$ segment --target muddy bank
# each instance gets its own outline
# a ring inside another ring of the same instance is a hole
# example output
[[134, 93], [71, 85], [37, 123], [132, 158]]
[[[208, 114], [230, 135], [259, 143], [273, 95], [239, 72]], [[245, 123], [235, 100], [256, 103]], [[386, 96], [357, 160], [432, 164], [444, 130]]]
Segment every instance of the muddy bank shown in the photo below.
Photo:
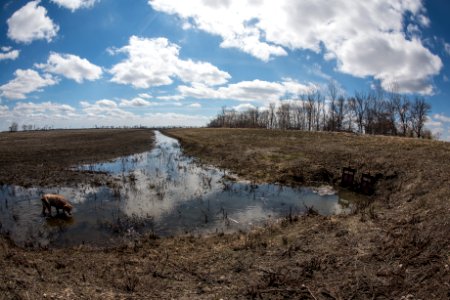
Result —
[[[187, 154], [198, 156], [204, 162], [228, 168], [250, 180], [274, 182], [282, 180], [283, 176], [293, 182], [337, 181], [342, 166], [351, 164], [358, 169], [383, 174], [374, 196], [348, 216], [318, 216], [313, 213], [303, 216], [290, 216], [277, 220], [270, 220], [261, 228], [250, 233], [220, 234], [200, 238], [193, 235], [169, 238], [145, 237], [111, 249], [94, 249], [84, 246], [57, 250], [27, 251], [11, 245], [7, 237], [0, 238], [0, 298], [11, 299], [50, 298], [82, 299], [127, 298], [133, 299], [160, 298], [209, 299], [213, 298], [233, 299], [238, 298], [283, 299], [448, 299], [450, 292], [450, 228], [450, 178], [447, 163], [450, 159], [450, 145], [446, 143], [379, 137], [362, 137], [344, 134], [281, 132], [253, 130], [218, 130], [191, 129], [170, 131], [171, 136], [179, 137]], [[325, 170], [331, 174], [327, 180], [317, 178], [315, 170]]]
[[79, 164], [93, 163], [107, 160], [122, 156], [150, 150], [152, 146], [153, 131], [145, 129], [88, 129], [84, 130], [53, 130], [49, 131], [7, 132], [0, 133], [0, 184], [13, 184], [27, 187], [32, 186], [46, 186], [73, 185], [79, 183], [98, 185], [104, 184], [109, 180], [105, 174], [69, 170], [70, 167]]

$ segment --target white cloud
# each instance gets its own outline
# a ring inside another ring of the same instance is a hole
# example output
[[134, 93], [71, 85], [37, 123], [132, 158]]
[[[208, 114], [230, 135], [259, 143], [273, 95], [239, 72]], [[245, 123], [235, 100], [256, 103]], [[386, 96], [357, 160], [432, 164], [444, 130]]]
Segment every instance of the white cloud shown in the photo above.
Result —
[[8, 115], [9, 112], [9, 108], [5, 105], [0, 105], [0, 117], [4, 117]]
[[432, 116], [434, 117], [433, 118], [439, 121], [446, 123], [450, 123], [450, 117], [446, 116], [442, 114], [436, 114]]
[[438, 121], [434, 121], [434, 120], [429, 119], [425, 122], [425, 126], [430, 127], [436, 128], [437, 127], [442, 127], [443, 125], [443, 123]]
[[18, 50], [12, 50], [12, 48], [10, 47], [1, 47], [0, 57], [0, 61], [3, 60], [9, 59], [14, 60], [18, 58], [19, 56], [20, 51]]
[[117, 102], [107, 99], [97, 100], [95, 103], [90, 103], [86, 101], [81, 101], [80, 104], [84, 113], [88, 116], [87, 117], [104, 119], [109, 118], [128, 119], [126, 118], [134, 119], [136, 116], [132, 113], [122, 109], [118, 107]]
[[164, 85], [169, 85], [173, 82], [172, 78], [176, 77], [185, 82], [197, 82], [209, 85], [225, 84], [230, 77], [228, 73], [220, 70], [211, 64], [206, 62], [195, 62], [191, 60], [181, 60], [179, 57], [179, 46], [170, 42], [165, 38], [161, 38], [149, 39], [132, 36], [129, 41], [128, 45], [116, 50], [115, 53], [123, 53], [127, 54], [128, 58], [113, 66], [110, 71], [113, 75], [112, 82], [123, 84], [129, 84], [136, 88], [147, 88]]
[[119, 106], [124, 107], [144, 107], [152, 105], [152, 103], [139, 97], [135, 97], [137, 98], [133, 98], [132, 100], [122, 99], [119, 105]]
[[[429, 81], [430, 77], [439, 74], [442, 67], [442, 62], [439, 57], [430, 52], [418, 39], [407, 39], [405, 31], [409, 23], [415, 22], [414, 26], [429, 26], [429, 19], [423, 14], [425, 10], [421, 0], [381, 0], [359, 1], [338, 0], [334, 1], [322, 0], [311, 1], [307, 0], [281, 0], [277, 1], [265, 0], [230, 0], [219, 4], [211, 0], [148, 0], [153, 9], [180, 17], [184, 23], [189, 23], [191, 27], [222, 37], [221, 46], [236, 48], [265, 61], [274, 56], [285, 55], [285, 49], [306, 49], [323, 54], [326, 60], [336, 59], [338, 71], [359, 77], [371, 76], [380, 80], [383, 87], [388, 87], [391, 83], [396, 82], [401, 92], [418, 92], [424, 94], [432, 94], [433, 87]], [[411, 15], [412, 19], [404, 20], [407, 14]]]
[[[373, 76], [381, 81], [382, 87], [387, 91], [394, 82], [398, 87], [398, 92], [419, 92], [423, 94], [432, 94], [433, 88], [428, 79], [431, 74], [438, 74], [442, 66], [442, 61], [423, 46], [418, 39], [406, 40], [400, 33], [379, 33], [367, 37], [361, 36], [348, 43], [344, 42], [336, 52], [341, 59], [339, 67], [341, 71], [358, 77]], [[364, 52], [359, 50], [364, 48]]]
[[204, 126], [210, 121], [209, 117], [198, 115], [189, 115], [173, 113], [149, 113], [145, 115], [147, 124], [155, 124], [151, 126]]
[[316, 87], [312, 85], [305, 85], [290, 79], [286, 79], [281, 82], [271, 82], [259, 80], [248, 81], [244, 81], [217, 88], [213, 88], [200, 84], [194, 84], [191, 86], [179, 86], [178, 89], [180, 93], [183, 97], [190, 97], [202, 99], [226, 99], [242, 101], [257, 101], [261, 103], [269, 103], [284, 98], [295, 98], [302, 94], [306, 93]]
[[201, 108], [202, 107], [200, 103], [196, 102], [197, 103], [193, 103], [188, 106], [191, 108]]
[[58, 123], [58, 127], [66, 127], [74, 118], [78, 118], [79, 116], [76, 111], [76, 109], [69, 105], [65, 104], [56, 103], [48, 101], [48, 102], [39, 103], [27, 102], [29, 103], [20, 102], [10, 109], [6, 106], [0, 106], [0, 130], [6, 130], [11, 123], [12, 122], [16, 122], [20, 125], [26, 124], [27, 125], [33, 125], [37, 127], [51, 127]]
[[257, 109], [255, 108], [257, 107], [252, 104], [248, 103], [244, 103], [233, 107], [234, 110], [239, 111], [246, 111], [250, 109]]
[[444, 49], [447, 54], [450, 55], [450, 44], [445, 42], [444, 43]]
[[178, 101], [184, 99], [184, 96], [182, 95], [168, 95], [164, 96], [158, 96], [157, 99], [165, 101], [173, 101], [171, 100]]
[[44, 87], [54, 85], [58, 83], [58, 80], [49, 74], [45, 74], [42, 76], [34, 70], [30, 69], [25, 70], [19, 69], [14, 72], [15, 78], [0, 87], [0, 96], [10, 99], [26, 99], [26, 94], [41, 90]]
[[88, 8], [93, 6], [97, 1], [98, 0], [50, 0], [54, 3], [62, 7], [64, 7], [71, 10], [72, 12], [78, 9], [83, 8]]
[[419, 14], [417, 18], [419, 23], [424, 27], [429, 27], [431, 23], [430, 19], [426, 16], [422, 14]]
[[138, 95], [140, 98], [149, 99], [151, 98], [151, 95], [147, 93], [141, 93]]
[[39, 127], [70, 128], [82, 128], [98, 126], [132, 126], [139, 125], [160, 127], [158, 126], [205, 126], [211, 118], [199, 115], [190, 115], [160, 112], [158, 113], [148, 113], [144, 115], [135, 114], [122, 109], [118, 108], [117, 103], [111, 100], [105, 99], [91, 103], [86, 101], [81, 102], [81, 109], [77, 109], [69, 105], [51, 102], [37, 103], [26, 103], [20, 102], [14, 107], [10, 109], [5, 105], [0, 105], [0, 130], [7, 130], [13, 120], [21, 124], [30, 124]]
[[36, 68], [37, 67], [46, 71], [47, 72], [61, 75], [65, 77], [73, 80], [77, 82], [77, 83], [81, 83], [85, 80], [92, 81], [100, 78], [102, 74], [102, 69], [98, 66], [91, 63], [86, 59], [71, 54], [67, 54], [51, 53], [48, 59], [46, 64], [36, 64]]
[[40, 116], [43, 117], [51, 115], [52, 117], [56, 117], [67, 118], [74, 115], [76, 109], [71, 106], [66, 104], [55, 103], [51, 102], [35, 103], [30, 102], [26, 103], [19, 102], [13, 109], [13, 114], [23, 117], [25, 119], [32, 117]]
[[50, 42], [57, 34], [59, 30], [59, 26], [53, 23], [53, 22], [47, 15], [47, 11], [43, 6], [39, 6], [40, 0], [31, 1], [17, 11], [7, 20], [8, 28], [7, 34], [9, 38], [17, 42], [30, 43], [34, 40], [44, 39]]

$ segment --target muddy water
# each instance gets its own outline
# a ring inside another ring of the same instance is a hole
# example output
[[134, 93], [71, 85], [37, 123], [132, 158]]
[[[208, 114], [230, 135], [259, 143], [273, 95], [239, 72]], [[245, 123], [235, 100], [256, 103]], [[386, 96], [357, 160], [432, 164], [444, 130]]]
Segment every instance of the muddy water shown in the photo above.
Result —
[[[1, 231], [8, 234], [18, 245], [39, 247], [54, 246], [72, 246], [84, 243], [99, 246], [109, 246], [125, 239], [133, 238], [142, 234], [152, 233], [163, 236], [190, 233], [228, 232], [239, 230], [246, 230], [275, 218], [302, 213], [306, 207], [312, 206], [322, 214], [335, 214], [347, 210], [347, 203], [329, 188], [320, 189], [306, 188], [292, 188], [271, 184], [254, 184], [250, 182], [230, 180], [227, 172], [211, 167], [201, 166], [188, 157], [184, 156], [177, 140], [167, 137], [156, 131], [156, 146], [152, 151], [120, 158], [110, 162], [78, 167], [87, 170], [108, 172], [117, 179], [116, 185], [112, 187], [79, 186], [75, 188], [24, 188], [16, 186], [0, 186], [0, 221]], [[75, 206], [73, 216], [57, 215], [54, 210], [52, 218], [42, 216], [40, 198], [41, 193], [59, 193], [65, 195]]]

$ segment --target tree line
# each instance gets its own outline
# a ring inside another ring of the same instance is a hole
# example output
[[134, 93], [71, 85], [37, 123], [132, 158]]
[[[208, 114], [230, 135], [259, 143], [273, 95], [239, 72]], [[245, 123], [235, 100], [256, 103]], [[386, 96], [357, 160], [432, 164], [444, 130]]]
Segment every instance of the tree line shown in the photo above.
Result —
[[409, 96], [394, 92], [385, 92], [380, 89], [367, 92], [355, 92], [353, 96], [345, 97], [338, 94], [338, 87], [331, 82], [327, 88], [327, 100], [324, 93], [317, 89], [308, 92], [300, 96], [298, 100], [283, 101], [278, 105], [272, 103], [265, 109], [251, 108], [241, 112], [223, 107], [217, 116], [209, 122], [208, 127], [245, 128], [288, 129], [310, 131], [335, 131], [356, 132], [362, 134], [395, 135], [408, 137], [427, 138], [432, 138], [431, 132], [424, 127], [432, 106], [421, 96]]

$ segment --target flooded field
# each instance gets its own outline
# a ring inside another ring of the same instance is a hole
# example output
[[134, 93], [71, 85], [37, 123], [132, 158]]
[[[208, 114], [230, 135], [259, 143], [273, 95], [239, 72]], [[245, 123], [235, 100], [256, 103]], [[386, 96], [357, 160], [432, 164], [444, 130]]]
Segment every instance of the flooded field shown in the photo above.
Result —
[[[270, 184], [256, 184], [249, 182], [231, 180], [226, 171], [199, 165], [193, 159], [183, 155], [178, 141], [155, 132], [155, 147], [152, 151], [120, 158], [110, 162], [76, 167], [85, 170], [109, 173], [117, 179], [112, 187], [79, 186], [75, 188], [27, 188], [5, 185], [0, 187], [0, 221], [1, 231], [8, 234], [18, 244], [22, 246], [45, 247], [50, 245], [58, 247], [79, 245], [85, 243], [97, 246], [108, 246], [120, 241], [148, 233], [163, 236], [191, 233], [229, 232], [239, 230], [245, 230], [275, 218], [302, 213], [306, 209], [312, 207], [322, 214], [340, 213], [348, 210], [348, 202], [342, 199], [330, 188], [293, 188]], [[41, 213], [40, 196], [44, 193], [60, 193], [67, 197], [75, 206], [73, 216], [57, 215], [53, 209], [53, 217], [44, 217]]]

